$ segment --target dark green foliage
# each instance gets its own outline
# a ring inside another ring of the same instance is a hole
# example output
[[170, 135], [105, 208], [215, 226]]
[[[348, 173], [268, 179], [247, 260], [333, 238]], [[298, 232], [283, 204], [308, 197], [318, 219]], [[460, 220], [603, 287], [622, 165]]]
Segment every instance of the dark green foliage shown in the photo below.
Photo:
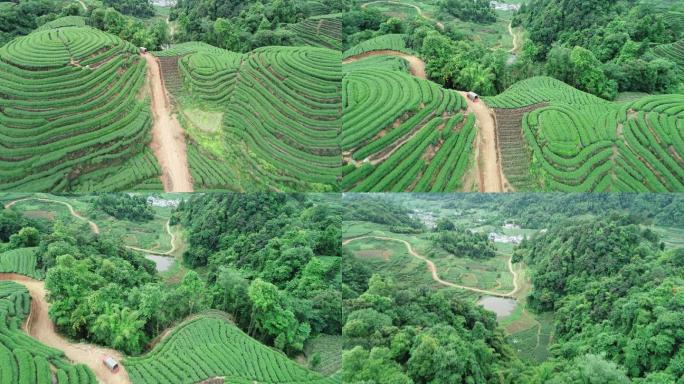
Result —
[[203, 41], [236, 52], [245, 52], [259, 47], [273, 45], [293, 45], [298, 41], [296, 33], [286, 28], [288, 25], [295, 24], [304, 20], [310, 16], [332, 13], [338, 13], [349, 7], [348, 1], [341, 1], [335, 2], [329, 1], [321, 2], [318, 10], [314, 12], [307, 2], [290, 0], [247, 1], [237, 0], [223, 1], [218, 4], [210, 0], [179, 0], [170, 15], [170, 20], [178, 20], [180, 28], [177, 34], [178, 41]]
[[184, 255], [185, 262], [194, 266], [207, 266], [208, 289], [213, 293], [213, 307], [233, 314], [236, 323], [252, 336], [288, 353], [301, 352], [306, 340], [322, 333], [339, 334], [341, 327], [340, 257], [341, 229], [340, 211], [326, 199], [313, 200], [306, 196], [294, 194], [256, 193], [252, 194], [222, 194], [196, 195], [180, 204], [176, 216], [188, 233], [188, 248]]
[[368, 380], [379, 383], [457, 383], [464, 382], [479, 383], [494, 382], [498, 376], [497, 369], [513, 363], [516, 359], [506, 343], [502, 332], [497, 327], [494, 315], [477, 306], [459, 299], [443, 290], [435, 291], [425, 287], [420, 287], [404, 290], [397, 289], [391, 279], [375, 275], [369, 281], [368, 288], [361, 296], [345, 301], [345, 307], [348, 314], [343, 331], [346, 351], [343, 355], [342, 379], [346, 382], [357, 382]]
[[516, 223], [526, 228], [544, 228], [568, 217], [589, 214], [600, 216], [607, 216], [613, 213], [621, 213], [633, 216], [633, 222], [648, 223], [652, 222], [658, 225], [679, 227], [684, 226], [684, 218], [672, 213], [684, 211], [684, 197], [679, 194], [655, 193], [645, 193], [639, 194], [621, 193], [589, 194], [585, 193], [569, 194], [533, 194], [527, 193], [510, 195], [508, 199], [501, 199], [494, 196], [483, 195], [479, 198], [482, 204], [498, 206], [503, 216], [515, 218]]
[[345, 196], [345, 201], [344, 220], [349, 221], [366, 221], [398, 227], [407, 227], [417, 229], [423, 229], [422, 223], [409, 215], [410, 211], [399, 205], [388, 203], [384, 198], [377, 198], [372, 195], [357, 194], [355, 195], [349, 195]]
[[4, 3], [0, 7], [0, 47], [17, 36], [24, 35], [29, 33], [40, 25], [57, 17], [60, 10], [58, 3], [48, 0], [21, 0], [23, 1]]
[[464, 21], [471, 21], [481, 23], [491, 23], [496, 21], [496, 14], [491, 6], [489, 0], [442, 0], [439, 4], [439, 8], [441, 12], [447, 13]]
[[[575, 378], [594, 369], [612, 377], [614, 382], [626, 382], [625, 375], [632, 378], [648, 378], [647, 382], [673, 382], [682, 375], [681, 346], [684, 339], [680, 326], [684, 321], [684, 270], [680, 262], [681, 249], [663, 252], [659, 237], [648, 229], [641, 229], [631, 217], [618, 216], [608, 219], [577, 220], [556, 225], [545, 234], [523, 244], [518, 250], [533, 270], [532, 281], [534, 288], [527, 302], [533, 308], [555, 311], [555, 344], [551, 351], [559, 358], [546, 364], [563, 373], [558, 377]], [[603, 358], [583, 354], [602, 354]], [[676, 216], [683, 212], [670, 212]]]
[[[667, 4], [657, 5], [653, 3], [624, 0], [607, 1], [597, 0], [575, 0], [571, 1], [535, 0], [522, 5], [520, 12], [515, 15], [513, 25], [522, 25], [529, 34], [530, 40], [524, 48], [525, 56], [535, 61], [546, 62], [549, 74], [562, 80], [570, 74], [564, 67], [570, 66], [575, 75], [570, 82], [587, 91], [604, 98], [613, 99], [616, 90], [661, 93], [673, 92], [680, 82], [674, 62], [654, 56], [651, 45], [672, 43], [684, 37], [680, 29], [674, 28], [672, 24], [677, 17], [670, 18]], [[583, 55], [592, 59], [584, 61], [586, 65], [577, 65], [576, 58], [569, 58], [562, 51], [574, 51], [584, 48], [592, 53]]]
[[144, 18], [150, 17], [154, 15], [154, 8], [149, 0], [103, 0], [104, 5], [108, 7], [112, 7], [118, 11], [124, 14]]
[[102, 194], [97, 196], [94, 201], [94, 207], [109, 215], [121, 220], [122, 219], [133, 221], [150, 221], [154, 216], [154, 212], [148, 203], [147, 196], [126, 194]]
[[487, 233], [476, 233], [466, 229], [461, 228], [451, 231], [443, 230], [432, 236], [432, 240], [435, 247], [441, 248], [453, 255], [457, 257], [482, 258], [490, 258], [495, 256], [496, 249], [493, 242], [489, 239]]

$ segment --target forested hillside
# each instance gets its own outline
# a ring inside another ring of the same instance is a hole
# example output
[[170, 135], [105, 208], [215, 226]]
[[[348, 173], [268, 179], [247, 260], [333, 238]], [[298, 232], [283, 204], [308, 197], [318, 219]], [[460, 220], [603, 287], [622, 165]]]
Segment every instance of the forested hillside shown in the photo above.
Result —
[[574, 1], [533, 0], [522, 6], [520, 12], [513, 18], [513, 24], [523, 26], [528, 33], [530, 39], [524, 48], [525, 55], [535, 62], [544, 63], [547, 74], [581, 89], [608, 99], [613, 99], [618, 91], [671, 92], [677, 89], [684, 73], [673, 58], [655, 54], [653, 47], [676, 42], [684, 37], [678, 12], [682, 9], [676, 2], [660, 1], [602, 1], [598, 0]]
[[[224, 1], [219, 4], [206, 0], [197, 1], [179, 0], [171, 11], [170, 21], [178, 20], [178, 41], [203, 41], [236, 52], [246, 52], [259, 47], [275, 45], [297, 45], [301, 40], [301, 26], [294, 26], [307, 21], [310, 17], [340, 13], [348, 8], [350, 4], [349, 0], [336, 1], [332, 0], [306, 0], [296, 1], [292, 0], [244, 1], [236, 0]], [[311, 35], [304, 34], [305, 40], [309, 40]]]
[[[86, 364], [88, 368], [68, 366], [60, 360], [60, 351], [42, 350], [25, 341], [21, 345], [65, 371], [92, 369], [101, 382], [153, 383], [168, 375], [159, 372], [174, 366], [193, 367], [172, 373], [174, 382], [192, 383], [222, 375], [243, 382], [328, 384], [341, 382], [336, 374], [340, 367], [341, 298], [340, 251], [341, 222], [339, 204], [334, 196], [263, 194], [207, 194], [173, 200], [169, 196], [125, 195], [82, 196], [74, 199], [48, 195], [0, 198], [8, 206], [0, 211], [0, 279], [27, 285], [30, 291], [16, 317], [25, 316], [31, 299], [38, 303], [42, 315], [32, 314], [42, 330], [26, 333], [64, 351], [70, 359]], [[159, 239], [159, 232], [171, 237], [170, 252], [129, 246], [134, 237]], [[108, 371], [99, 359], [100, 350], [123, 362], [125, 373]], [[7, 344], [19, 362], [26, 355], [17, 345]], [[80, 352], [77, 342], [88, 343], [92, 354]], [[212, 362], [216, 353], [207, 351], [220, 351], [222, 363]], [[159, 258], [172, 266], [160, 269]], [[166, 225], [160, 224], [159, 215], [165, 216]], [[198, 359], [206, 363], [198, 367], [193, 361]], [[232, 343], [245, 347], [239, 353]], [[182, 341], [192, 337], [192, 347]]]
[[[344, 336], [343, 379], [355, 382], [374, 380], [379, 383], [446, 383], [461, 382], [484, 383], [677, 383], [684, 373], [681, 369], [683, 268], [681, 242], [682, 223], [670, 218], [682, 214], [682, 200], [678, 195], [592, 194], [450, 194], [386, 194], [373, 196], [345, 196], [343, 256]], [[497, 277], [495, 288], [481, 289], [494, 264], [485, 264], [483, 244], [494, 249], [494, 258], [509, 254], [514, 288], [509, 293], [495, 289], [505, 281]], [[395, 232], [386, 217], [360, 216], [361, 207], [369, 206], [374, 213], [379, 205], [385, 205], [384, 215], [401, 222], [415, 215], [434, 229]], [[517, 307], [510, 315], [493, 318], [491, 312], [482, 311], [483, 297], [491, 299], [493, 295], [516, 298]], [[449, 237], [459, 246], [447, 249], [448, 257], [437, 249]], [[515, 237], [491, 236], [502, 231], [507, 235], [524, 233], [517, 247], [508, 241]], [[433, 278], [421, 277], [425, 273], [425, 262]], [[392, 245], [403, 240], [408, 248]], [[441, 240], [431, 246], [430, 238]]]

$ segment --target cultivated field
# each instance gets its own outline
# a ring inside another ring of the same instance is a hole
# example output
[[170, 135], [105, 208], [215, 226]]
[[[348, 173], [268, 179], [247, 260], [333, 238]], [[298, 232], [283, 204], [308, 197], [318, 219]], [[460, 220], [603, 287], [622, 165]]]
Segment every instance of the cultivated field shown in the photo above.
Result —
[[403, 56], [391, 56], [400, 50], [393, 37], [386, 41], [367, 41], [345, 53], [350, 55], [344, 65], [344, 126], [341, 138], [341, 146], [345, 162], [341, 186], [343, 190], [360, 191], [453, 191], [462, 188], [462, 179], [471, 160], [472, 147], [476, 131], [474, 115], [463, 113], [466, 106], [464, 98], [457, 92], [445, 89], [432, 82], [420, 78], [422, 70], [411, 67], [413, 75], [406, 73], [407, 64]]
[[342, 14], [332, 14], [328, 15], [314, 16], [295, 24], [290, 25], [289, 28], [297, 34], [297, 41], [302, 45], [332, 49], [339, 51], [342, 49]]
[[25, 384], [40, 383], [52, 383], [56, 379], [59, 384], [97, 384], [96, 376], [84, 365], [72, 365], [67, 362], [63, 352], [49, 347], [26, 335], [21, 328], [22, 324], [30, 312], [31, 304], [31, 297], [28, 291], [24, 286], [12, 281], [0, 281], [0, 382]]
[[[486, 104], [495, 109], [497, 118], [504, 169], [514, 187], [524, 190], [535, 189], [572, 192], [595, 191], [684, 191], [684, 127], [682, 123], [684, 115], [684, 96], [676, 95], [648, 96], [620, 103], [609, 102], [575, 89], [557, 80], [545, 77], [538, 77], [519, 82], [502, 94], [485, 99]], [[524, 169], [529, 162], [528, 172]]]
[[0, 48], [0, 181], [0, 190], [27, 191], [68, 191], [157, 189], [161, 187], [158, 177], [160, 171], [155, 159], [146, 147], [149, 141], [150, 114], [148, 106], [140, 95], [145, 79], [145, 63], [137, 53], [137, 48], [113, 35], [89, 27], [77, 26], [84, 21], [75, 17], [57, 20], [26, 36], [17, 38]]
[[161, 57], [164, 80], [181, 110], [192, 109], [196, 115], [197, 110], [215, 114], [217, 124], [199, 124], [181, 115], [181, 120], [190, 137], [189, 162], [196, 188], [242, 190], [273, 188], [284, 190], [336, 190], [341, 158], [337, 141], [341, 126], [341, 72], [339, 52], [324, 48], [306, 47], [271, 47], [261, 48], [247, 54], [238, 54], [198, 43], [186, 43], [156, 54]]
[[238, 384], [247, 384], [256, 382], [274, 384], [323, 384], [340, 383], [338, 379], [325, 377], [306, 369], [291, 361], [284, 355], [259, 343], [241, 331], [221, 314], [205, 314], [182, 323], [160, 342], [152, 351], [141, 357], [128, 357], [124, 362], [133, 384], [169, 382], [181, 384], [189, 384], [215, 377], [223, 377], [226, 382]]
[[42, 277], [42, 272], [36, 270], [36, 265], [37, 261], [35, 253], [37, 248], [31, 247], [28, 248], [20, 248], [7, 251], [0, 253], [0, 273], [17, 273], [34, 278], [39, 279]]

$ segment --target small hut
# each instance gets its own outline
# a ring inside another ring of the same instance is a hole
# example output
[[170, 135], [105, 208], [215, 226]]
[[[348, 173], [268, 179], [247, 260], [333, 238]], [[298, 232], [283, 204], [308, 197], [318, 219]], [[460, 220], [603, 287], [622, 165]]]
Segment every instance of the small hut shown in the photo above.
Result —
[[139, 47], [139, 50], [141, 54], [143, 54], [147, 53], [147, 48], [145, 47]]
[[113, 372], [117, 372], [119, 368], [119, 364], [113, 357], [109, 356], [104, 356], [103, 358], [103, 362], [106, 367], [111, 371]]
[[476, 102], [479, 100], [479, 94], [478, 96], [475, 92], [469, 91], [467, 94], [467, 96], [471, 101]]

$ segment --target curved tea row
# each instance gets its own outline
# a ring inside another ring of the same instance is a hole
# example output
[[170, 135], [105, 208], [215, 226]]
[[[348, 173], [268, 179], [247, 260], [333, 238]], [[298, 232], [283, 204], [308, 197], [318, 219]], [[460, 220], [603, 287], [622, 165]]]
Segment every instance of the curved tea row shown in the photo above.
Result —
[[[684, 96], [678, 95], [648, 96], [625, 104], [608, 102], [577, 90], [557, 80], [541, 77], [519, 82], [501, 95], [485, 99], [488, 104], [497, 108], [497, 116], [505, 116], [506, 111], [537, 105], [538, 107], [527, 111], [521, 118], [521, 131], [530, 152], [516, 154], [520, 156], [530, 156], [530, 174], [536, 181], [537, 188], [546, 190], [574, 192], [599, 191], [684, 191], [684, 147], [681, 142], [684, 135]], [[503, 154], [505, 165], [507, 153], [504, 149]]]
[[224, 377], [226, 382], [245, 384], [258, 382], [272, 384], [338, 384], [340, 379], [324, 377], [301, 366], [290, 360], [283, 354], [261, 344], [247, 335], [221, 315], [209, 313], [187, 321], [177, 327], [150, 352], [143, 356], [126, 358], [124, 363], [133, 384], [171, 383], [186, 384], [196, 383], [214, 377]]
[[[341, 160], [338, 139], [341, 128], [341, 101], [340, 92], [341, 74], [339, 53], [328, 49], [308, 47], [264, 47], [245, 55], [224, 51], [208, 51], [200, 49], [179, 59], [180, 72], [186, 92], [203, 103], [223, 112], [222, 131], [226, 145], [258, 182], [280, 189], [336, 190]], [[204, 168], [203, 174], [208, 174], [207, 165], [230, 166], [216, 161], [197, 162], [198, 156], [190, 156], [191, 169]], [[216, 188], [221, 182], [219, 175], [226, 174], [220, 168], [213, 172], [217, 177], [204, 187]], [[230, 189], [241, 189], [224, 182], [223, 187]]]
[[[136, 53], [136, 48], [115, 36], [88, 27], [66, 27], [37, 31], [27, 36], [15, 39], [0, 49], [0, 190], [29, 191], [56, 191], [88, 189], [87, 184], [97, 183], [118, 172], [130, 168], [128, 161], [142, 155], [149, 138], [150, 115], [147, 105], [136, 98], [145, 80], [145, 63]], [[117, 190], [133, 188], [150, 176], [158, 175], [157, 169], [152, 164], [149, 169], [141, 174], [126, 170], [129, 176], [110, 188]], [[106, 167], [99, 178], [94, 181], [92, 174]]]

